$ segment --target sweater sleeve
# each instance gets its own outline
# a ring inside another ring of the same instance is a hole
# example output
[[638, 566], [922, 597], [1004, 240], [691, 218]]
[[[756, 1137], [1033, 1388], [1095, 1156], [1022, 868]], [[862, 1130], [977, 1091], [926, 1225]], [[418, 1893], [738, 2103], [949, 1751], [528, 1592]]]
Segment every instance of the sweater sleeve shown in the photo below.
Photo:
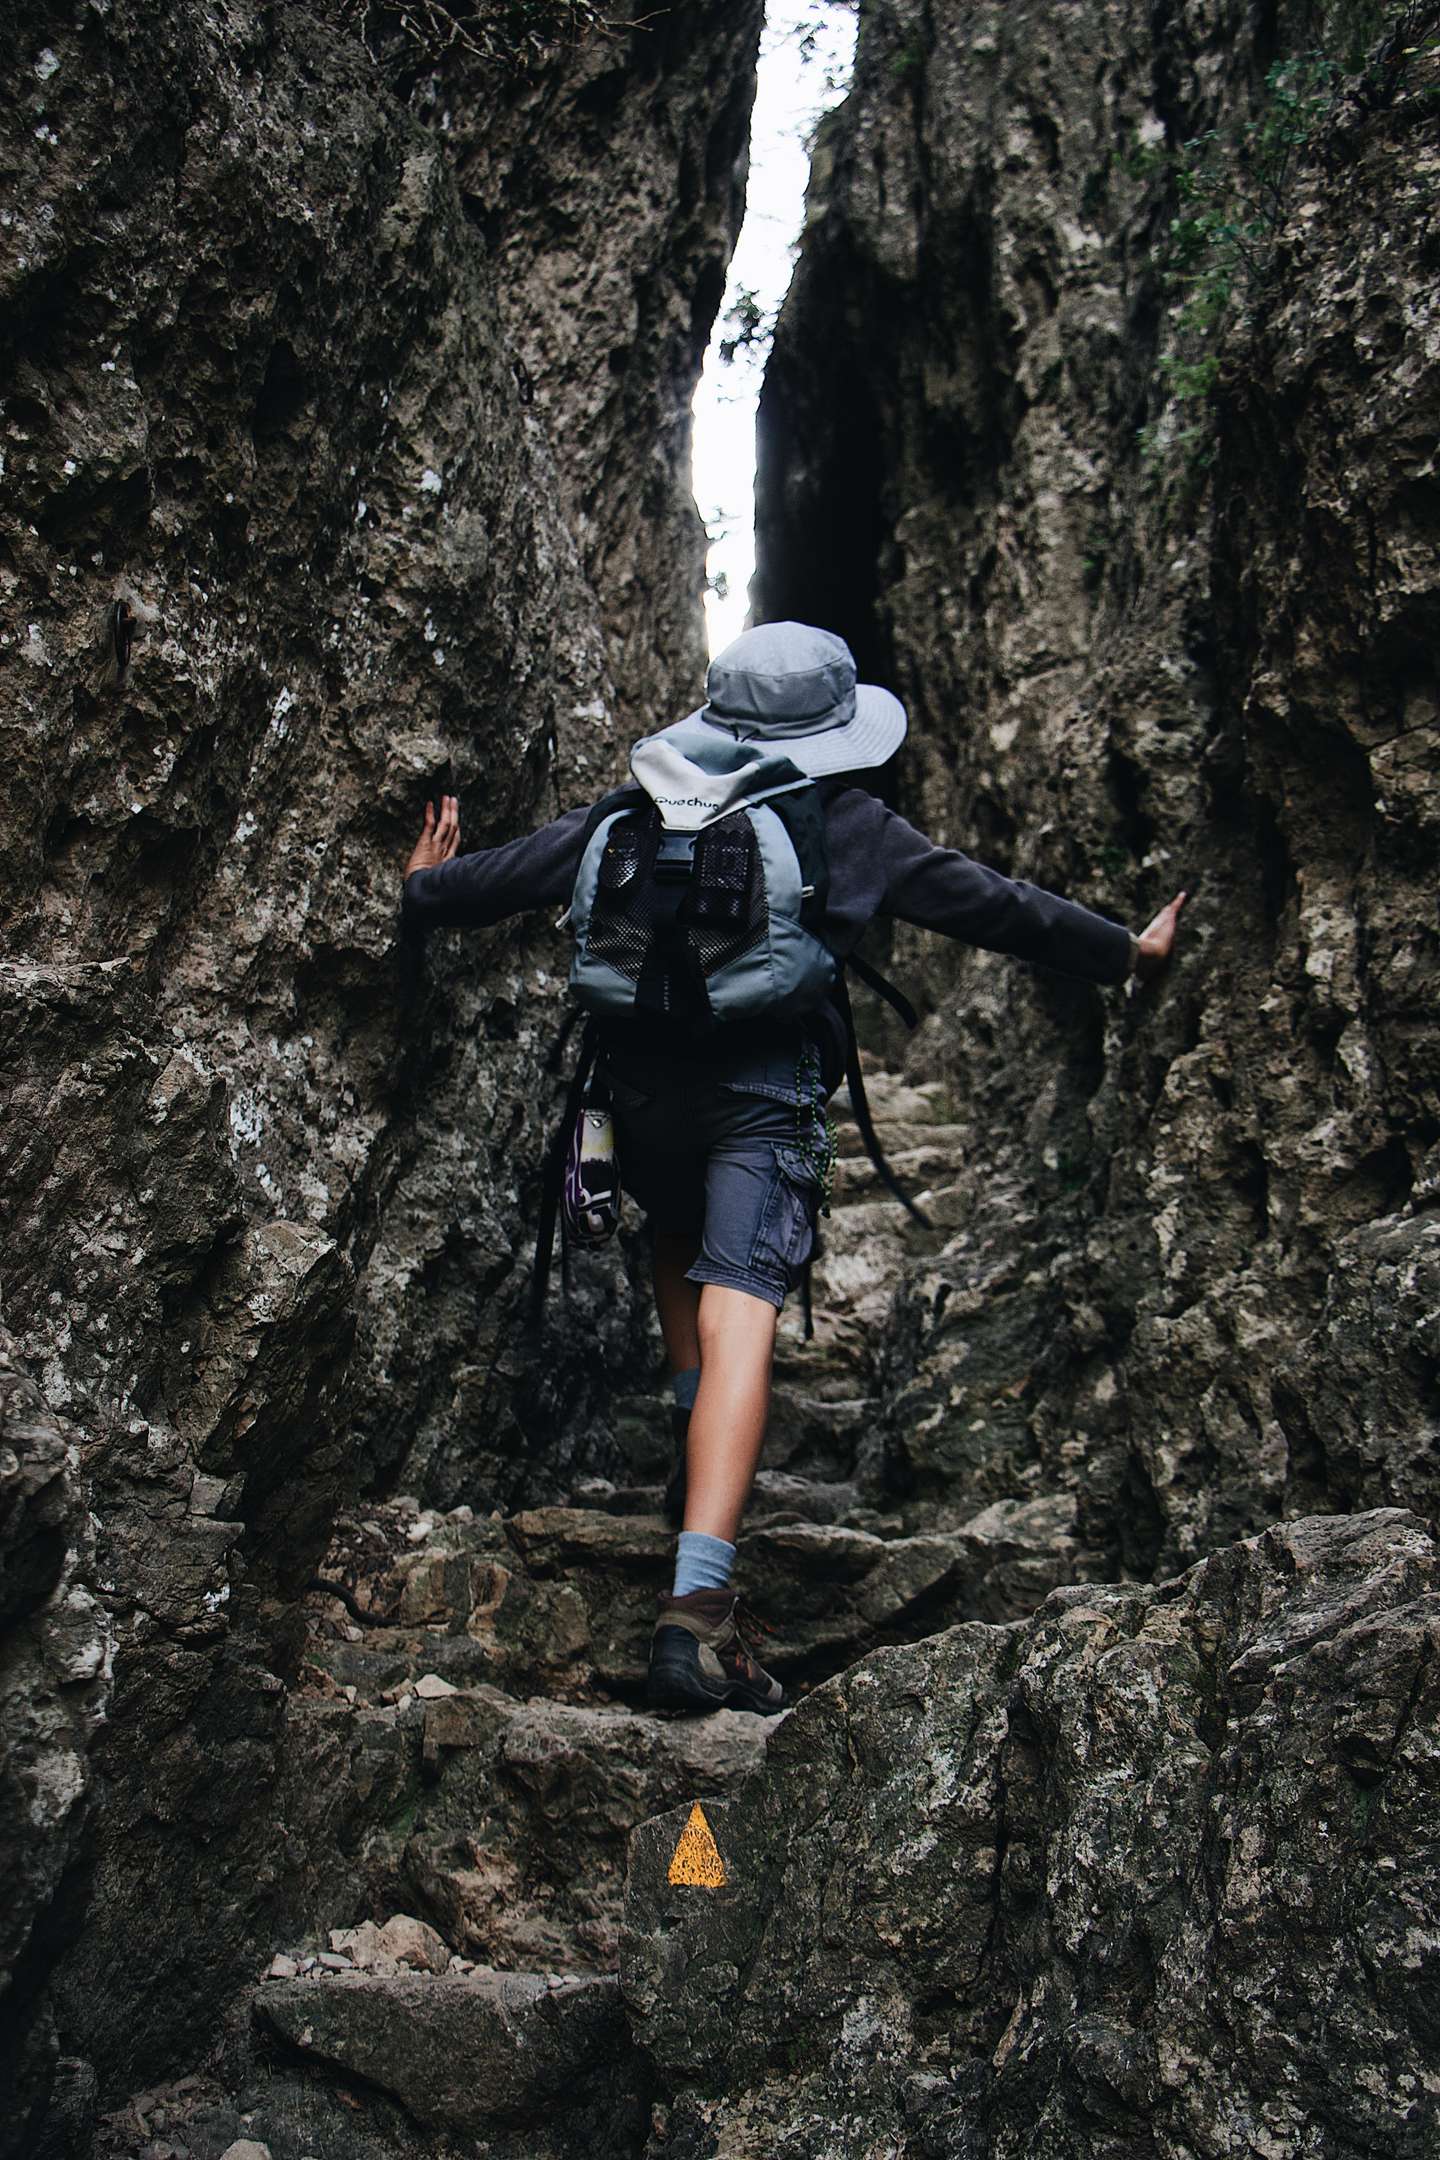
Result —
[[1118, 984], [1131, 972], [1134, 941], [1129, 929], [1040, 887], [1007, 877], [953, 849], [938, 847], [897, 815], [886, 810], [882, 838], [885, 890], [882, 911], [965, 942], [1098, 983]]
[[402, 915], [403, 926], [410, 932], [445, 926], [483, 928], [522, 911], [568, 902], [578, 868], [588, 807], [582, 804], [532, 833], [498, 847], [461, 855], [434, 868], [414, 872], [405, 882]]

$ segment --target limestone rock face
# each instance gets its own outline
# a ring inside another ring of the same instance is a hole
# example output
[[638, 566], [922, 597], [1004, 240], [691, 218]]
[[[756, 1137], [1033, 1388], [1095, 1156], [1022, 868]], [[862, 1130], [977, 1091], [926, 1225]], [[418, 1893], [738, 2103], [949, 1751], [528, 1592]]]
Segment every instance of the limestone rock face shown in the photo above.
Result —
[[500, 304], [522, 371], [522, 389], [546, 420], [582, 564], [594, 590], [625, 737], [662, 725], [698, 703], [707, 660], [696, 594], [702, 589], [707, 541], [690, 488], [691, 402], [743, 209], [762, 0], [689, 0], [684, 9], [612, 10], [610, 31], [584, 40], [569, 62], [518, 86], [500, 114], [488, 114], [469, 83], [444, 70], [424, 85], [421, 110], [440, 120], [466, 209], [492, 251]]
[[883, 2149], [945, 2160], [1222, 2152], [1421, 2155], [1434, 2140], [1434, 2026], [1429, 1993], [1439, 1765], [1434, 1738], [1440, 1555], [1420, 1521], [1399, 1511], [1291, 1521], [1216, 1556], [1164, 1587], [1111, 1586], [1055, 1591], [1029, 1623], [962, 1626], [918, 1645], [878, 1652], [817, 1691], [781, 1726], [750, 1783], [706, 1808], [727, 1881], [710, 1889], [668, 1879], [687, 1810], [647, 1823], [634, 1838], [621, 1972], [633, 2020], [671, 2102], [650, 2153], [674, 2160], [782, 2150], [810, 2160], [851, 2160]]
[[1140, 927], [1186, 887], [1179, 951], [1162, 983], [1107, 993], [897, 928], [891, 964], [931, 1007], [907, 1061], [912, 1077], [945, 1080], [958, 1141], [945, 1248], [912, 1264], [890, 1326], [884, 1484], [919, 1517], [1060, 1489], [1078, 1495], [1081, 1531], [1111, 1572], [1166, 1573], [1288, 1511], [1396, 1503], [1434, 1510], [1437, 1069], [1434, 1030], [1436, 482], [1428, 459], [1440, 409], [1433, 311], [1434, 56], [1391, 56], [1329, 106], [1293, 159], [1258, 274], [1236, 286], [1208, 398], [1171, 396], [1196, 358], [1165, 282], [1179, 148], [1214, 127], [1236, 162], [1265, 121], [1264, 71], [1317, 27], [1240, 7], [932, 6], [876, 0], [864, 7], [854, 92], [821, 131], [805, 238], [762, 404], [760, 610], [832, 623], [907, 701], [913, 729], [895, 781], [897, 805], [937, 839]]
[[0, 2090], [7, 2096], [0, 2151], [22, 2153], [51, 2111], [57, 2044], [53, 2016], [40, 1991], [83, 1905], [83, 1873], [91, 1852], [95, 1791], [88, 1749], [106, 1710], [113, 1645], [106, 1609], [96, 1595], [94, 1539], [80, 1486], [76, 1440], [48, 1414], [38, 1391], [19, 1369], [12, 1340], [0, 1330], [0, 1715], [6, 1752], [0, 1786], [0, 1868], [7, 1888], [0, 1920], [0, 2006]]
[[[81, 1427], [117, 1670], [103, 1758], [107, 1805], [89, 1926], [59, 1977], [67, 2027], [110, 2082], [201, 2051], [203, 2027], [275, 1932], [294, 1870], [267, 1817], [298, 1634], [295, 1606], [344, 1487], [406, 1473], [448, 1499], [551, 1498], [576, 1468], [608, 1468], [604, 1389], [647, 1340], [618, 1259], [591, 1273], [573, 1325], [526, 1349], [514, 1326], [544, 1134], [561, 1098], [549, 1066], [564, 956], [548, 925], [433, 940], [422, 982], [396, 940], [399, 872], [429, 792], [456, 791], [472, 846], [523, 831], [609, 782], [620, 752], [613, 672], [634, 648], [641, 679], [670, 693], [695, 665], [701, 613], [683, 463], [685, 405], [737, 210], [756, 8], [685, 10], [652, 38], [611, 32], [517, 84], [474, 63], [446, 84], [465, 117], [453, 147], [437, 114], [401, 102], [353, 29], [307, 9], [206, 11], [125, 0], [100, 10], [30, 9], [16, 32], [3, 144], [0, 727], [0, 1092], [4, 1318], [53, 1412]], [[609, 348], [589, 337], [572, 387], [556, 302], [549, 359], [516, 344], [553, 237], [519, 211], [584, 156], [591, 274], [613, 288], [632, 258], [641, 295]], [[582, 145], [562, 113], [591, 93], [605, 109]], [[513, 217], [503, 237], [474, 212], [504, 189]], [[622, 569], [608, 617], [596, 602], [612, 542]]]

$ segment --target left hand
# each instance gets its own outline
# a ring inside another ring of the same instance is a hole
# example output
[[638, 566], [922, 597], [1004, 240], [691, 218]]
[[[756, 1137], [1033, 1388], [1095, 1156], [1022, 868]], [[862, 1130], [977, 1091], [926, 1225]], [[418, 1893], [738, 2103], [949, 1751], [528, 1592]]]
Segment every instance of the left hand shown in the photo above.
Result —
[[438, 818], [433, 803], [426, 802], [422, 830], [403, 872], [406, 878], [418, 870], [434, 868], [451, 859], [458, 851], [460, 844], [460, 828], [457, 797], [441, 796]]

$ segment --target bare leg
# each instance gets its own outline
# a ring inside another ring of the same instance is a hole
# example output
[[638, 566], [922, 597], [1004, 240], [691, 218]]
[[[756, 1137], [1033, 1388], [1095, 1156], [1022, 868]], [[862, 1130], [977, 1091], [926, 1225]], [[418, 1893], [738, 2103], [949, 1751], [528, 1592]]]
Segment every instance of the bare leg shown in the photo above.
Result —
[[671, 1373], [691, 1371], [701, 1363], [698, 1321], [701, 1286], [687, 1278], [686, 1272], [698, 1256], [700, 1236], [686, 1233], [656, 1232], [653, 1247], [653, 1276], [655, 1301]]
[[766, 1300], [730, 1287], [711, 1283], [701, 1287], [698, 1311], [698, 1359], [702, 1376], [690, 1423], [687, 1450], [688, 1480], [683, 1527], [734, 1543], [763, 1444], [769, 1409], [771, 1367], [779, 1313]]

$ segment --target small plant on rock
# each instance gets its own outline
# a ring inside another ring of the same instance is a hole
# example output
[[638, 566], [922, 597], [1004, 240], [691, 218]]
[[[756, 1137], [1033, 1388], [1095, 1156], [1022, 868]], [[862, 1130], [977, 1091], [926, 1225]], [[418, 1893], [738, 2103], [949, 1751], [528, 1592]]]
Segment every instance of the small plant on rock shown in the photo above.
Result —
[[1236, 308], [1249, 305], [1271, 280], [1282, 231], [1292, 208], [1296, 178], [1347, 92], [1356, 91], [1367, 105], [1390, 102], [1401, 93], [1414, 60], [1440, 49], [1438, 0], [1334, 0], [1314, 13], [1316, 45], [1270, 67], [1258, 107], [1238, 131], [1207, 130], [1169, 153], [1150, 142], [1138, 143], [1128, 165], [1134, 177], [1169, 168], [1178, 200], [1165, 248], [1165, 283], [1183, 301], [1174, 317], [1175, 341], [1159, 362], [1172, 403], [1195, 416], [1189, 425], [1164, 415], [1138, 431], [1142, 460], [1154, 465], [1178, 449], [1191, 475], [1204, 471], [1214, 452], [1208, 406], [1219, 381], [1222, 331]]
[[765, 310], [755, 290], [741, 285], [723, 317], [724, 334], [716, 341], [720, 363], [729, 366], [741, 354], [768, 347], [774, 332], [776, 310]]

